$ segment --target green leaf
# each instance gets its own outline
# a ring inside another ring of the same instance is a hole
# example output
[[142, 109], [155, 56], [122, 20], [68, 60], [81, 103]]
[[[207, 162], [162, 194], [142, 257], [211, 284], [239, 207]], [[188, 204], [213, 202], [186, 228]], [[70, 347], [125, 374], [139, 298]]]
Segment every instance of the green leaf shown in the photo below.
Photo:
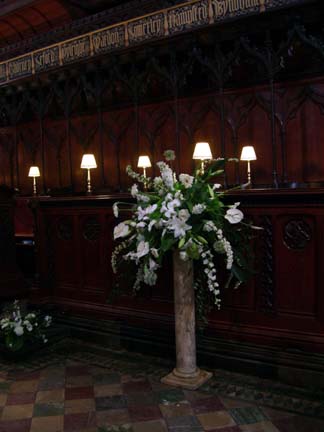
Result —
[[215, 195], [213, 190], [211, 186], [208, 184], [208, 188], [210, 195], [211, 198], [214, 199]]
[[200, 258], [199, 250], [197, 244], [193, 243], [191, 243], [188, 247], [186, 251], [188, 256], [192, 259], [196, 259], [196, 260]]
[[174, 238], [168, 237], [163, 237], [161, 241], [161, 248], [163, 251], [167, 251], [171, 249], [172, 249], [172, 247], [176, 241]]
[[198, 239], [201, 243], [205, 244], [208, 244], [208, 241], [203, 237], [198, 235], [196, 238], [197, 238], [197, 241]]
[[180, 249], [184, 246], [185, 242], [185, 238], [183, 237], [182, 237], [179, 242], [178, 244], [178, 248]]
[[5, 339], [5, 343], [8, 349], [12, 351], [17, 351], [22, 348], [22, 347], [24, 343], [24, 339], [22, 336], [18, 336], [16, 335], [11, 333], [11, 334], [6, 335]]

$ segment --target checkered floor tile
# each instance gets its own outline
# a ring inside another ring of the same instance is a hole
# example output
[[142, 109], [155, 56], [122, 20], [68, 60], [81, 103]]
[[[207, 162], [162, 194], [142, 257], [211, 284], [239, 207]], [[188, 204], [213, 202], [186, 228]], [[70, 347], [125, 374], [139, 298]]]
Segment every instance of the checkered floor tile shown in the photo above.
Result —
[[215, 432], [324, 432], [324, 420], [292, 414], [288, 412], [262, 407], [257, 404], [217, 395], [211, 386], [203, 391], [186, 391], [161, 384], [155, 376], [137, 373], [138, 367], [134, 364], [134, 373], [124, 373], [108, 367], [102, 367], [70, 360], [65, 360], [30, 372], [22, 369], [0, 371], [0, 432], [160, 432], [200, 432], [204, 431]]

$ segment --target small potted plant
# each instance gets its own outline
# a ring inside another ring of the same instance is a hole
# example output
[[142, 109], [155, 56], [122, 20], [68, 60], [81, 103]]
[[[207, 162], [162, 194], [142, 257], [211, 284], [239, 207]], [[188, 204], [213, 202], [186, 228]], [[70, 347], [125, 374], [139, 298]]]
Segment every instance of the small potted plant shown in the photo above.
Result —
[[11, 358], [16, 358], [23, 354], [33, 351], [35, 345], [39, 346], [39, 342], [45, 345], [48, 341], [46, 334], [46, 329], [52, 324], [52, 318], [48, 315], [42, 316], [39, 312], [33, 311], [29, 311], [16, 300], [10, 305], [5, 308], [0, 320], [0, 328], [4, 341], [5, 349], [4, 353]]

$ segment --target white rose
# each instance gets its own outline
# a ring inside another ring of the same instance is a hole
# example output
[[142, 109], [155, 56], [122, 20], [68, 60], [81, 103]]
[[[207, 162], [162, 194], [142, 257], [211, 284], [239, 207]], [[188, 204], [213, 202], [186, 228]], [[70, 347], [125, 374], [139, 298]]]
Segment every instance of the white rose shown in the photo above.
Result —
[[235, 224], [241, 222], [244, 216], [241, 210], [240, 210], [236, 208], [231, 208], [227, 210], [225, 217], [231, 224]]
[[130, 233], [129, 226], [124, 223], [119, 223], [114, 229], [114, 238], [115, 240], [121, 237], [125, 237], [126, 236]]
[[22, 336], [24, 334], [24, 330], [22, 326], [20, 325], [16, 325], [14, 329], [14, 333], [18, 336]]
[[142, 241], [138, 244], [137, 249], [137, 255], [136, 253], [137, 258], [140, 258], [148, 254], [150, 250], [149, 245], [149, 243], [144, 241]]
[[203, 213], [203, 212], [206, 208], [206, 205], [204, 204], [197, 204], [193, 206], [193, 207], [192, 213], [194, 214], [198, 214], [196, 215]]
[[189, 219], [190, 215], [189, 211], [186, 209], [181, 209], [179, 212], [178, 216], [180, 220], [185, 222]]
[[191, 187], [193, 183], [194, 177], [187, 174], [180, 174], [179, 177], [180, 182], [186, 187], [184, 188], [189, 188]]
[[210, 232], [215, 231], [217, 229], [213, 221], [208, 221], [204, 224], [203, 229], [203, 231]]

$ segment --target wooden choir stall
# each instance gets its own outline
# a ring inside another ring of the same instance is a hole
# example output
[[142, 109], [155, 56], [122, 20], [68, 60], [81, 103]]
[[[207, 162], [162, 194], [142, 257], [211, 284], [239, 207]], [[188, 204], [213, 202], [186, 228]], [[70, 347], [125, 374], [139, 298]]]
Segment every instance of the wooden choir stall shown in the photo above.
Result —
[[[156, 163], [162, 159], [164, 150], [173, 149], [177, 155], [173, 167], [177, 174], [192, 172], [197, 164], [192, 158], [196, 141], [208, 141], [214, 157], [240, 159], [242, 146], [253, 146], [258, 158], [251, 163], [251, 187], [240, 187], [247, 182], [247, 162], [226, 162], [225, 174], [218, 181], [228, 190], [227, 202], [241, 202], [243, 210], [254, 223], [264, 229], [256, 233], [253, 245], [255, 256], [255, 274], [247, 284], [222, 292], [222, 309], [211, 312], [208, 325], [198, 332], [198, 354], [203, 362], [229, 368], [238, 368], [265, 376], [280, 376], [295, 383], [297, 370], [300, 384], [324, 385], [324, 121], [324, 54], [321, 15], [324, 11], [323, 3], [315, 0], [221, 1], [217, 0], [173, 1], [133, 0], [110, 4], [106, 9], [93, 6], [92, 15], [73, 14], [71, 9], [61, 10], [54, 0], [51, 10], [63, 18], [62, 25], [33, 36], [27, 53], [22, 41], [0, 50], [0, 182], [16, 190], [16, 229], [17, 255], [26, 254], [30, 266], [21, 268], [29, 284], [28, 297], [35, 303], [50, 304], [56, 307], [58, 321], [65, 324], [74, 336], [100, 341], [110, 346], [172, 355], [174, 321], [171, 259], [160, 275], [156, 288], [148, 287], [134, 298], [131, 288], [132, 274], [126, 275], [122, 295], [112, 297], [115, 280], [110, 263], [114, 244], [112, 232], [116, 222], [112, 209], [114, 202], [130, 200], [129, 189], [132, 183], [125, 170], [128, 165], [137, 166], [138, 155], [148, 155], [152, 163], [147, 175], [158, 175]], [[84, 154], [94, 154], [96, 163], [91, 168], [91, 190], [81, 161]]]

